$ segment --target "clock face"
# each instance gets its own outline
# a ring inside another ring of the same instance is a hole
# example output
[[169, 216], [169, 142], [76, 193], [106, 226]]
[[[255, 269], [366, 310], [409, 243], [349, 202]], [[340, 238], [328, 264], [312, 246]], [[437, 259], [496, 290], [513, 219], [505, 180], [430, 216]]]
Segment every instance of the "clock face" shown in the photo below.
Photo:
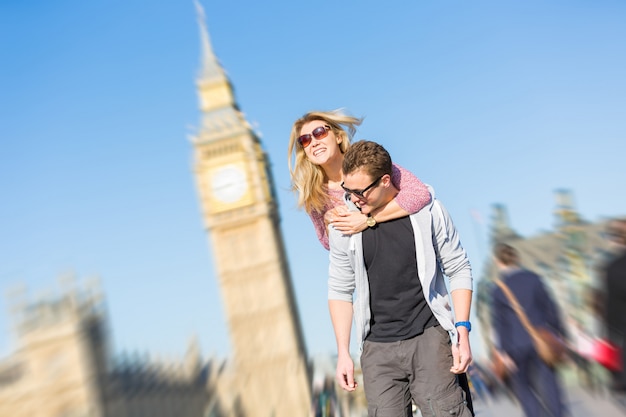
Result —
[[214, 196], [219, 200], [225, 203], [233, 203], [241, 199], [247, 191], [248, 185], [244, 170], [239, 166], [232, 164], [221, 167], [214, 172], [211, 179], [211, 186]]

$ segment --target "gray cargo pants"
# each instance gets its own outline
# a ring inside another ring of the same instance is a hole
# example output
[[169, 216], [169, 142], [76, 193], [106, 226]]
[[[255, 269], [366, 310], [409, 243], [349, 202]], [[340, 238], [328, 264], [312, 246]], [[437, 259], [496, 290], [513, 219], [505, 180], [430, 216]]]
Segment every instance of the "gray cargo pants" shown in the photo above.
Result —
[[471, 412], [467, 407], [463, 391], [457, 381], [456, 375], [449, 371], [453, 361], [449, 334], [440, 325], [425, 329], [424, 333], [410, 339], [387, 343], [365, 341], [361, 358], [361, 365], [364, 383], [364, 390], [368, 404], [368, 417], [411, 417], [411, 399], [415, 402], [420, 409], [424, 417], [437, 417], [444, 416], [471, 417]]

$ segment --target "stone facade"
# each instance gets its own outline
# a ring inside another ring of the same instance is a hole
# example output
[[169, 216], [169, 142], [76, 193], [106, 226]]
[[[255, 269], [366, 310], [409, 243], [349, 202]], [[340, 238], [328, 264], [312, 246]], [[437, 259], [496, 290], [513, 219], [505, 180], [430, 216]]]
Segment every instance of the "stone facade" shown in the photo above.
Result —
[[228, 380], [224, 365], [214, 361], [203, 361], [195, 344], [191, 344], [186, 357], [180, 360], [166, 363], [138, 355], [113, 356], [110, 347], [107, 318], [102, 295], [92, 287], [88, 290], [80, 289], [65, 290], [59, 295], [33, 301], [12, 297], [13, 315], [17, 349], [14, 353], [0, 362], [0, 417], [138, 417], [142, 416], [183, 417], [220, 416], [232, 415], [221, 405], [219, 391]]

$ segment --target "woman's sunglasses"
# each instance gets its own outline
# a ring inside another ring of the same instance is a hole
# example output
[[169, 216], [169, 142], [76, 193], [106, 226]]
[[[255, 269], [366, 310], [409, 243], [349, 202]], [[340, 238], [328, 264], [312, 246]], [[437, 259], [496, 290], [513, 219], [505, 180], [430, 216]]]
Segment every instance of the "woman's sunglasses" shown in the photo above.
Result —
[[316, 128], [309, 134], [301, 135], [297, 140], [303, 148], [308, 147], [314, 138], [319, 140], [324, 138], [327, 136], [328, 132], [331, 128], [327, 125], [323, 125], [325, 126], [320, 126]]

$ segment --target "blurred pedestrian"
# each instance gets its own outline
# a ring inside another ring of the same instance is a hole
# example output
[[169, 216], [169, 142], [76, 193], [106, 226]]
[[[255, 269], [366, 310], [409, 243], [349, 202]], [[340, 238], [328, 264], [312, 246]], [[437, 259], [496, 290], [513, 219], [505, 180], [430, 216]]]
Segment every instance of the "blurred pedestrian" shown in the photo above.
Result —
[[313, 411], [312, 413], [313, 417], [337, 417], [338, 403], [335, 390], [334, 380], [330, 375], [324, 378], [323, 386], [314, 388], [313, 397]]
[[490, 403], [490, 395], [489, 388], [486, 383], [484, 379], [484, 375], [482, 370], [479, 366], [472, 362], [468, 370], [469, 383], [472, 390], [472, 394], [476, 394], [475, 397], [481, 400], [485, 403]]
[[622, 406], [626, 407], [626, 372], [623, 365], [626, 361], [626, 263], [626, 219], [618, 219], [609, 223], [608, 233], [614, 248], [614, 258], [606, 265], [605, 276], [605, 315], [606, 333], [609, 340], [614, 346], [621, 350], [621, 369], [612, 369], [612, 389]]
[[596, 339], [583, 325], [578, 319], [571, 317], [567, 320], [568, 324], [570, 342], [568, 345], [569, 354], [576, 367], [577, 375], [579, 380], [584, 387], [594, 391], [599, 388], [599, 383], [596, 379], [594, 369], [595, 362], [594, 357], [594, 351], [596, 344]]
[[[494, 326], [496, 354], [502, 356], [510, 371], [508, 382], [526, 417], [548, 416], [553, 417], [562, 417], [565, 413], [561, 390], [555, 369], [542, 360], [536, 350], [531, 337], [525, 328], [508, 298], [500, 286], [494, 286], [492, 293], [492, 322]], [[517, 250], [508, 244], [500, 243], [494, 247], [494, 262], [500, 274], [500, 279], [514, 295], [531, 323], [535, 326], [543, 326], [558, 335], [563, 335], [563, 327], [556, 303], [552, 299], [541, 279], [538, 275], [521, 267]]]

